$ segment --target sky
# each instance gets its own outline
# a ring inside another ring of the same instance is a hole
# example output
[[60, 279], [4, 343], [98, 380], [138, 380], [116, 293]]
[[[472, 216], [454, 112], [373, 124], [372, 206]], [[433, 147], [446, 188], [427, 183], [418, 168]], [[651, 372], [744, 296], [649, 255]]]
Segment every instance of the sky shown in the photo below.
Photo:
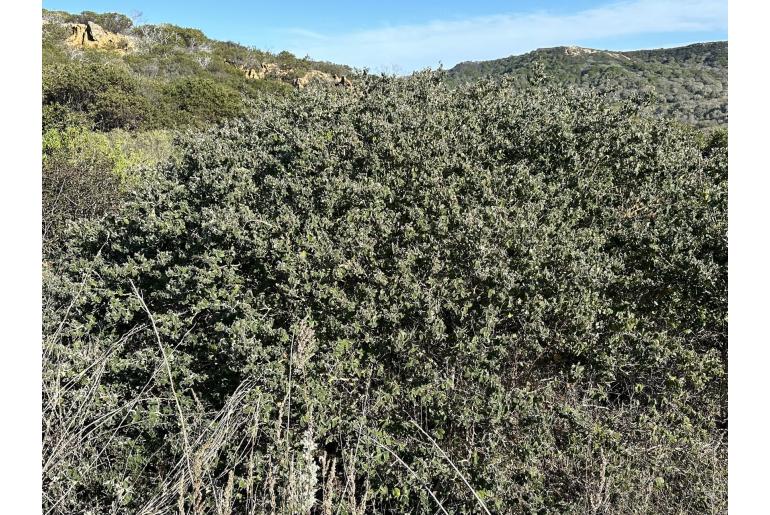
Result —
[[216, 1], [140, 0], [43, 0], [43, 7], [50, 10], [140, 13], [143, 23], [167, 23], [201, 29], [210, 38], [233, 41], [273, 52], [287, 50], [298, 56], [334, 62], [372, 71], [401, 74], [424, 68], [451, 67], [461, 61], [497, 59], [545, 47], [572, 45], [611, 50], [629, 50], [678, 46], [695, 42], [727, 40], [727, 0], [517, 0], [452, 0], [430, 1], [405, 0], [273, 1], [220, 0]]

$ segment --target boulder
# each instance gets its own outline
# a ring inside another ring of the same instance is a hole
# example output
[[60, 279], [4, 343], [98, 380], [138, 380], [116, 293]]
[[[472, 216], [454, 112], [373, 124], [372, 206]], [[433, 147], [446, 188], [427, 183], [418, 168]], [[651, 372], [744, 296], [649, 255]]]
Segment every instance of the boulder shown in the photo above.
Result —
[[72, 34], [66, 41], [70, 46], [82, 48], [93, 48], [125, 52], [130, 51], [133, 47], [131, 39], [126, 36], [110, 32], [106, 30], [96, 23], [90, 21], [85, 24], [71, 24]]
[[[227, 63], [238, 68], [246, 78], [258, 80], [270, 78], [288, 81], [292, 75], [292, 69], [284, 69], [275, 63], [262, 63], [257, 67], [251, 67], [243, 64], [239, 64], [232, 60], [226, 59]], [[351, 81], [345, 76], [332, 75], [318, 70], [310, 70], [302, 76], [295, 78], [291, 81], [293, 85], [299, 89], [303, 89], [312, 83], [327, 84], [346, 87], [352, 86]]]
[[250, 67], [242, 64], [240, 65], [230, 60], [225, 60], [230, 64], [237, 67], [246, 78], [253, 79], [263, 79], [267, 77], [280, 79], [282, 80], [287, 78], [291, 70], [283, 70], [278, 64], [272, 63], [262, 63], [256, 68]]
[[72, 32], [70, 37], [66, 41], [74, 46], [86, 46], [88, 41], [87, 28], [86, 24], [72, 24], [71, 27]]
[[303, 89], [312, 83], [327, 84], [344, 87], [348, 87], [352, 86], [351, 81], [345, 76], [332, 75], [318, 70], [311, 70], [305, 74], [305, 75], [294, 80], [293, 84], [299, 89]]
[[109, 32], [104, 29], [99, 25], [93, 22], [89, 21], [86, 24], [87, 28], [87, 32], [90, 40], [98, 43], [110, 40], [112, 36], [117, 36], [117, 34], [113, 34]]

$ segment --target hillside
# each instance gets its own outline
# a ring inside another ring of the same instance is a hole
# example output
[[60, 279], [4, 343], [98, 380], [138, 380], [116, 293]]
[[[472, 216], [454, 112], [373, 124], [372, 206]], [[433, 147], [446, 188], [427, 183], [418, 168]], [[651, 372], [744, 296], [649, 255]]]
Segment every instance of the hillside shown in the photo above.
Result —
[[149, 169], [178, 155], [173, 142], [186, 129], [201, 129], [250, 114], [267, 100], [286, 98], [314, 83], [348, 87], [353, 72], [349, 67], [295, 56], [288, 52], [272, 53], [234, 43], [211, 39], [198, 29], [168, 25], [134, 25], [132, 19], [120, 13], [83, 12], [79, 14], [42, 10], [42, 96], [44, 247], [55, 254], [51, 246], [60, 238], [68, 220], [98, 216], [110, 209], [139, 182], [140, 169]]
[[536, 50], [525, 54], [487, 61], [459, 63], [448, 72], [456, 81], [465, 81], [486, 76], [510, 76], [519, 84], [525, 83], [534, 63], [542, 63], [546, 74], [558, 83], [593, 87], [617, 93], [624, 98], [638, 92], [651, 91], [657, 93], [656, 112], [699, 127], [728, 125], [728, 43], [725, 41], [695, 44], [677, 48], [623, 52], [614, 52], [576, 47], [559, 47]]
[[202, 126], [241, 114], [248, 100], [270, 95], [283, 95], [314, 82], [348, 84], [352, 70], [346, 66], [297, 57], [288, 52], [272, 53], [230, 42], [209, 39], [201, 30], [170, 25], [134, 25], [131, 19], [122, 14], [85, 12], [78, 14], [43, 10], [43, 83], [44, 129], [75, 124], [103, 131], [120, 128], [129, 130], [168, 129]]
[[[244, 101], [268, 94], [283, 95], [314, 82], [347, 85], [354, 72], [347, 66], [297, 57], [288, 52], [272, 53], [234, 43], [213, 40], [197, 29], [168, 25], [134, 25], [131, 19], [121, 14], [84, 12], [79, 14], [43, 10], [44, 128], [71, 125], [73, 116], [77, 124], [88, 123], [96, 130], [181, 128], [208, 125], [244, 112]], [[626, 98], [641, 92], [654, 92], [654, 112], [699, 127], [727, 126], [728, 61], [727, 42], [713, 42], [668, 49], [615, 52], [576, 47], [554, 47], [496, 60], [460, 63], [447, 72], [450, 81], [463, 82], [482, 77], [509, 76], [518, 87], [525, 85], [535, 63], [541, 63], [546, 74], [556, 83], [589, 86]], [[72, 95], [72, 81], [89, 86]]]

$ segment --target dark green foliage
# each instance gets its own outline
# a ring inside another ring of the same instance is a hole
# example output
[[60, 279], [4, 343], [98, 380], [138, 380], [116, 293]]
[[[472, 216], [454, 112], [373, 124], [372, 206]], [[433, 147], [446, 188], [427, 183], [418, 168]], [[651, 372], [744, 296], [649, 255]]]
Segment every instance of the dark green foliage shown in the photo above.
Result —
[[535, 62], [541, 63], [546, 73], [554, 82], [595, 87], [625, 97], [645, 90], [655, 92], [657, 112], [700, 127], [727, 125], [728, 51], [727, 41], [691, 45], [679, 48], [625, 52], [611, 52], [571, 47], [559, 47], [539, 50], [522, 55], [489, 61], [460, 63], [449, 71], [454, 80], [468, 80], [481, 77], [508, 75], [520, 84], [524, 83]]
[[104, 66], [94, 63], [73, 62], [63, 65], [57, 64], [43, 68], [43, 105], [56, 103], [69, 106], [74, 109], [86, 111], [95, 103], [101, 93], [111, 90], [115, 90], [130, 93], [137, 91], [137, 81], [122, 68], [115, 66]]
[[268, 52], [253, 48], [247, 47], [231, 41], [224, 42], [220, 41], [212, 41], [213, 53], [228, 61], [253, 65], [262, 62], [271, 62], [275, 58]]
[[53, 22], [43, 23], [42, 32], [42, 42], [44, 61], [45, 63], [47, 56], [50, 63], [53, 59], [49, 55], [53, 53], [59, 54], [59, 56], [65, 56], [64, 52], [61, 46], [61, 42], [71, 35], [71, 29], [65, 24], [55, 23]]
[[77, 14], [73, 14], [65, 11], [53, 11], [45, 9], [42, 9], [42, 18], [45, 23], [55, 25], [62, 24], [79, 23]]
[[244, 110], [243, 99], [239, 93], [225, 85], [206, 78], [183, 78], [171, 82], [165, 86], [162, 92], [163, 107], [168, 111], [170, 120], [162, 125], [167, 126], [185, 126], [189, 125], [203, 126], [237, 116]]
[[123, 14], [113, 12], [99, 13], [91, 11], [84, 11], [78, 14], [73, 14], [63, 11], [53, 11], [42, 9], [42, 17], [49, 25], [58, 26], [62, 24], [67, 24], [78, 23], [85, 24], [89, 22], [93, 22], [99, 25], [106, 30], [115, 33], [127, 33], [133, 26], [133, 20], [129, 17]]
[[179, 27], [171, 25], [166, 25], [165, 28], [169, 33], [171, 40], [171, 44], [177, 45], [188, 49], [192, 49], [200, 46], [208, 42], [209, 40], [204, 34], [203, 32], [197, 29]]
[[75, 111], [58, 103], [54, 102], [43, 106], [42, 113], [42, 127], [43, 133], [51, 129], [63, 130], [69, 127], [90, 127], [93, 125], [88, 116], [84, 113], [79, 111]]
[[93, 22], [99, 25], [106, 30], [115, 33], [126, 33], [133, 27], [133, 21], [128, 16], [118, 13], [111, 12], [103, 13], [98, 13], [91, 11], [84, 11], [75, 16], [73, 21], [84, 24], [89, 22]]
[[[494, 513], [724, 513], [726, 509], [726, 393], [727, 155], [724, 138], [651, 118], [634, 102], [615, 103], [596, 93], [489, 81], [449, 88], [438, 74], [420, 74], [405, 80], [367, 76], [355, 90], [322, 89], [261, 105], [249, 118], [185, 137], [182, 161], [147, 183], [116, 213], [101, 221], [72, 225], [69, 243], [45, 281], [46, 389], [58, 392], [50, 420], [87, 419], [78, 441], [104, 433], [92, 446], [46, 446], [45, 507], [64, 514], [83, 510], [166, 513], [201, 503], [212, 513], [222, 491], [232, 492], [233, 512], [320, 513], [324, 501], [346, 513], [437, 513], [433, 492], [448, 513], [481, 513], [481, 501]], [[55, 442], [68, 441], [55, 423], [45, 431]], [[449, 457], [476, 492], [472, 494], [437, 446]], [[166, 373], [158, 343], [166, 349], [173, 384]], [[196, 486], [196, 477], [209, 477], [207, 490]], [[186, 84], [180, 91], [206, 89], [200, 84]]]
[[110, 88], [97, 98], [93, 106], [93, 115], [96, 122], [96, 127], [100, 130], [110, 130], [115, 128], [136, 129], [144, 126], [147, 119], [151, 117], [152, 107], [148, 99], [140, 94]]
[[43, 108], [48, 110], [50, 117], [44, 119], [44, 130], [48, 128], [45, 124], [58, 125], [66, 123], [66, 117], [72, 112], [82, 112], [95, 128], [106, 131], [116, 128], [136, 129], [143, 125], [143, 122], [151, 116], [151, 107], [148, 101], [140, 92], [140, 81], [126, 70], [117, 66], [74, 61], [66, 63], [44, 66], [43, 75]]
[[[179, 73], [180, 77], [161, 81], [144, 78], [117, 64], [105, 63], [96, 60], [92, 62], [73, 61], [45, 66], [43, 73], [43, 103], [44, 117], [43, 130], [56, 127], [61, 128], [74, 124], [106, 132], [118, 128], [130, 130], [160, 128], [182, 128], [219, 122], [242, 113], [246, 107], [245, 95], [257, 95], [270, 89], [257, 85], [235, 89], [243, 82], [235, 81], [217, 81], [209, 77]], [[200, 66], [194, 62], [189, 64], [200, 70]]]

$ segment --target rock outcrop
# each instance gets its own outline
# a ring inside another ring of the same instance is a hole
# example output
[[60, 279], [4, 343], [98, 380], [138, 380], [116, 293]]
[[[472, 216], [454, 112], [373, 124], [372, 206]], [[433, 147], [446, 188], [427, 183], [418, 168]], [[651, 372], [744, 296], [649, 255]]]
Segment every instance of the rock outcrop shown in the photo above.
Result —
[[133, 44], [129, 37], [107, 31], [98, 24], [89, 21], [85, 24], [71, 24], [72, 33], [66, 41], [71, 46], [78, 48], [93, 48], [109, 50], [115, 50], [121, 52], [127, 52], [133, 49]]
[[227, 63], [238, 68], [245, 77], [251, 79], [261, 79], [268, 78], [285, 79], [288, 77], [290, 70], [288, 71], [281, 69], [280, 66], [274, 63], [262, 63], [256, 68], [237, 63], [230, 60], [226, 60]]
[[[293, 69], [284, 69], [275, 63], [262, 63], [257, 67], [252, 67], [241, 64], [231, 60], [226, 60], [227, 63], [238, 68], [246, 78], [258, 80], [269, 78], [281, 80], [288, 82], [293, 73]], [[352, 86], [351, 81], [345, 76], [332, 75], [318, 70], [311, 70], [301, 76], [291, 79], [291, 84], [300, 89], [302, 89], [313, 83], [326, 84], [347, 87]]]
[[601, 53], [619, 59], [630, 60], [630, 58], [620, 53], [593, 49], [581, 47], [573, 46], [568, 46], [566, 47], [561, 47], [564, 49], [564, 53], [569, 56], [576, 56], [596, 54]]
[[351, 81], [345, 76], [331, 75], [327, 73], [316, 70], [311, 70], [301, 77], [294, 79], [293, 83], [298, 89], [302, 89], [313, 83], [332, 84], [336, 86], [348, 87], [352, 85]]

